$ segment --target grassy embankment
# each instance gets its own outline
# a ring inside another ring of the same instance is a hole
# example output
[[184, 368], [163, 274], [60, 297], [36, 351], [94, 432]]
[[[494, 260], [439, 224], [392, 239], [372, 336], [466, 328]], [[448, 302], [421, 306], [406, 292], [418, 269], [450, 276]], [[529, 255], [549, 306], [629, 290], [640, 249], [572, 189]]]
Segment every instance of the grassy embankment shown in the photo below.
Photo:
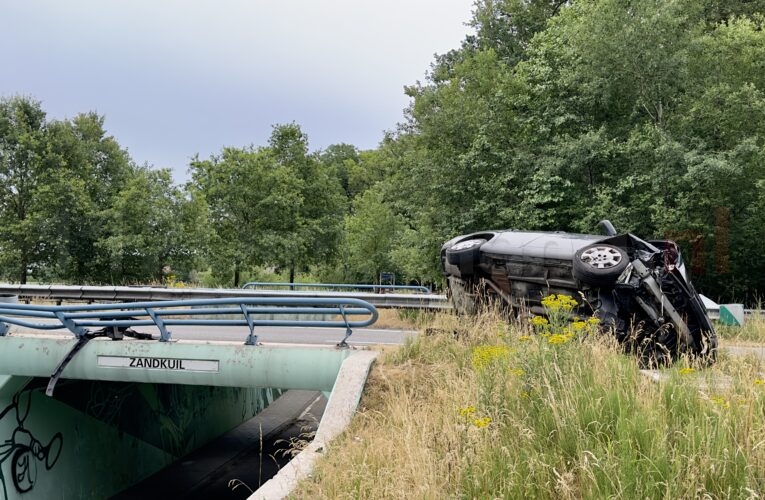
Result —
[[[641, 374], [633, 357], [622, 354], [608, 338], [587, 333], [591, 328], [585, 324], [574, 332], [554, 321], [552, 327], [507, 324], [494, 314], [464, 320], [448, 315], [434, 317], [429, 329], [401, 348], [385, 350], [372, 370], [359, 410], [348, 430], [329, 448], [309, 479], [302, 482], [292, 498], [631, 498], [760, 498], [765, 492], [765, 378], [761, 359], [753, 356], [736, 358], [721, 352], [716, 366], [703, 369], [683, 360], [663, 372], [666, 377], [658, 383]], [[736, 339], [747, 342], [765, 341], [765, 322], [756, 319], [742, 329], [723, 329], [723, 345]]]

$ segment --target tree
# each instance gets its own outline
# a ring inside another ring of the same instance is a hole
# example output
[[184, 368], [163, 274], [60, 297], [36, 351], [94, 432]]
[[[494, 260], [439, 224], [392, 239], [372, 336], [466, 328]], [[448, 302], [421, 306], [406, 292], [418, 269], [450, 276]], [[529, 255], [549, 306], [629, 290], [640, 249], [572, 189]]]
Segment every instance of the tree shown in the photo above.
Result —
[[329, 146], [324, 150], [318, 153], [318, 161], [330, 174], [335, 176], [339, 181], [348, 200], [352, 200], [356, 193], [351, 180], [355, 170], [359, 168], [360, 156], [356, 147], [348, 144], [334, 144]]
[[268, 234], [277, 251], [269, 254], [268, 262], [290, 269], [290, 282], [294, 282], [295, 270], [313, 264], [323, 262], [332, 256], [339, 241], [342, 225], [342, 215], [345, 206], [339, 181], [332, 170], [316, 160], [315, 156], [308, 154], [308, 138], [296, 123], [274, 126], [269, 142], [270, 150], [279, 168], [283, 169], [297, 181], [296, 188], [301, 202], [296, 206], [296, 216], [271, 229]]
[[104, 126], [104, 118], [93, 113], [85, 113], [64, 121], [54, 121], [48, 124], [48, 143], [45, 161], [47, 167], [40, 179], [41, 198], [46, 200], [45, 206], [40, 208], [46, 222], [44, 232], [45, 240], [50, 243], [46, 257], [45, 268], [49, 277], [74, 282], [112, 282], [112, 269], [107, 256], [101, 253], [98, 242], [110, 235], [112, 230], [109, 209], [119, 201], [120, 193], [132, 177], [139, 171], [132, 167], [130, 158], [113, 137], [107, 135]]
[[93, 113], [81, 114], [70, 120], [48, 122], [39, 103], [27, 98], [17, 97], [0, 101], [0, 274], [24, 283], [32, 272], [36, 279], [103, 282], [105, 261], [98, 251], [97, 242], [108, 234], [109, 226], [104, 214], [112, 204], [130, 172], [130, 159], [114, 139], [107, 136], [103, 127], [104, 119]]
[[46, 243], [41, 236], [35, 224], [40, 221], [35, 215], [35, 209], [41, 205], [36, 192], [45, 165], [43, 160], [45, 152], [46, 138], [45, 114], [41, 108], [40, 103], [24, 97], [15, 97], [0, 100], [0, 272], [7, 277], [18, 281], [23, 284], [27, 282], [29, 270], [38, 265]]
[[526, 58], [526, 51], [532, 39], [536, 33], [543, 31], [548, 20], [556, 15], [565, 6], [569, 4], [569, 0], [482, 0], [476, 3], [476, 7], [471, 24], [476, 30], [476, 36], [468, 38], [468, 44], [472, 42], [478, 49], [492, 49], [496, 51], [504, 63], [513, 66], [518, 62]]
[[307, 139], [296, 124], [275, 126], [268, 147], [240, 149], [226, 147], [221, 155], [205, 161], [195, 160], [192, 164], [192, 181], [194, 186], [204, 197], [210, 208], [210, 217], [213, 230], [212, 257], [214, 268], [223, 269], [233, 265], [233, 286], [239, 286], [241, 269], [254, 265], [271, 265], [288, 268], [293, 279], [296, 269], [331, 258], [341, 232], [343, 201], [339, 181], [309, 153]]
[[112, 234], [98, 241], [98, 246], [108, 258], [111, 282], [134, 283], [148, 280], [161, 281], [168, 272], [188, 272], [198, 260], [208, 238], [206, 208], [199, 198], [183, 192], [179, 187], [173, 185], [170, 170], [154, 170], [144, 167], [136, 169], [108, 212], [108, 219]]
[[392, 271], [394, 263], [391, 259], [391, 251], [400, 225], [399, 221], [389, 206], [385, 202], [379, 189], [373, 188], [364, 192], [354, 201], [353, 214], [346, 216], [345, 223], [348, 251], [348, 257], [347, 262], [350, 274], [359, 282], [378, 282], [380, 273], [384, 271]]
[[209, 208], [212, 234], [209, 257], [214, 271], [219, 275], [223, 272], [233, 271], [233, 285], [238, 288], [242, 271], [246, 266], [265, 263], [269, 253], [275, 251], [274, 244], [271, 237], [277, 227], [291, 224], [297, 214], [297, 206], [301, 203], [296, 179], [283, 169], [278, 167], [269, 151], [263, 148], [249, 148], [245, 149], [225, 148], [220, 155], [203, 161], [196, 158], [191, 164], [192, 178], [191, 187], [202, 195]]
[[[495, 0], [477, 3], [473, 23], [477, 31], [457, 49], [436, 59], [427, 82], [406, 88], [412, 100], [405, 125], [376, 152], [394, 159], [386, 181], [386, 203], [425, 239], [432, 238], [427, 250], [435, 255], [441, 241], [455, 234], [494, 227], [591, 231], [598, 219], [611, 218], [621, 230], [634, 230], [647, 237], [677, 236], [706, 241], [709, 255], [727, 248], [729, 274], [720, 274], [717, 257], [693, 268], [707, 270], [695, 280], [711, 295], [724, 292], [728, 298], [748, 296], [765, 286], [752, 263], [760, 192], [758, 182], [764, 178], [765, 95], [763, 17], [757, 13], [761, 2], [704, 0], [643, 1], [609, 0], [566, 2]], [[402, 263], [411, 253], [396, 254]]]

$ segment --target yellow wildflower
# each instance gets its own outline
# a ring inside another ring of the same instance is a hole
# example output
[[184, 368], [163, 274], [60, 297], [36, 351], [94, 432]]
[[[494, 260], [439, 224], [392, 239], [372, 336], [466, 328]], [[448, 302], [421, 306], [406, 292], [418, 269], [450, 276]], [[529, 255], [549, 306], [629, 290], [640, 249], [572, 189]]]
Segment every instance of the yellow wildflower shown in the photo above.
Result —
[[473, 423], [477, 428], [483, 428], [489, 425], [491, 421], [491, 417], [485, 417], [477, 419], [476, 418], [473, 422]]
[[552, 294], [542, 299], [542, 306], [551, 311], [561, 311], [568, 312], [574, 309], [578, 304], [576, 300], [569, 296], [562, 294]]
[[483, 369], [487, 367], [497, 360], [507, 357], [511, 351], [507, 346], [501, 345], [488, 345], [484, 346], [478, 346], [473, 349], [472, 358], [472, 364], [475, 369]]
[[552, 334], [548, 339], [548, 343], [556, 345], [563, 344], [571, 340], [572, 335], [568, 334]]
[[538, 327], [543, 327], [549, 325], [549, 322], [545, 317], [541, 316], [534, 316], [530, 321], [533, 326]]
[[682, 375], [687, 375], [695, 372], [696, 371], [694, 368], [688, 367], [684, 367], [679, 370], [679, 373]]
[[579, 332], [585, 330], [588, 326], [586, 322], [582, 321], [576, 321], [571, 324], [572, 328], [575, 332]]
[[475, 407], [471, 405], [460, 409], [459, 412], [461, 417], [469, 418], [471, 416], [476, 412], [476, 408]]

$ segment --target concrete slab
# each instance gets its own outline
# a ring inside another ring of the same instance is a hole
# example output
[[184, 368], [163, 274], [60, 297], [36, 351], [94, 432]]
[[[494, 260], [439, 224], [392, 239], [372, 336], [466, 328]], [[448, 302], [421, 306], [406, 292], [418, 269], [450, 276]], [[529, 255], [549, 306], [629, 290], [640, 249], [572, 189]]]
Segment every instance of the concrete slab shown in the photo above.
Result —
[[332, 440], [346, 428], [357, 408], [370, 369], [378, 354], [374, 351], [358, 351], [349, 356], [342, 365], [314, 440], [300, 453], [274, 476], [250, 496], [248, 500], [274, 500], [286, 498], [301, 480], [308, 477], [316, 460], [327, 448]]
[[[65, 367], [61, 379], [70, 379], [189, 385], [271, 388], [330, 391], [334, 385], [341, 364], [350, 352], [332, 347], [319, 347], [309, 348], [233, 345], [229, 343], [184, 341], [170, 342], [146, 341], [114, 341], [104, 338], [97, 338], [88, 342]], [[69, 354], [76, 342], [74, 337], [15, 335], [0, 337], [0, 374], [48, 378]]]

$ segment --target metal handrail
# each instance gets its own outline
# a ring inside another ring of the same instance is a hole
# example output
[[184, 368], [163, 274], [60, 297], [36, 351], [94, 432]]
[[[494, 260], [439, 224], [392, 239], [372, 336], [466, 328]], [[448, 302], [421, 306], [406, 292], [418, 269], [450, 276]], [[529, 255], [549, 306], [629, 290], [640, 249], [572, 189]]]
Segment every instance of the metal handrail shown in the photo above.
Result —
[[430, 294], [431, 290], [425, 286], [409, 285], [384, 285], [362, 284], [335, 284], [313, 283], [296, 283], [274, 282], [247, 282], [242, 287], [242, 289], [252, 288], [253, 289], [268, 287], [281, 287], [300, 288], [323, 289], [340, 289], [377, 290], [409, 290], [418, 293], [423, 293]]
[[[245, 344], [256, 345], [255, 326], [289, 326], [346, 328], [346, 336], [338, 345], [343, 347], [353, 328], [369, 326], [377, 320], [378, 312], [374, 306], [360, 299], [346, 298], [309, 298], [238, 297], [232, 298], [180, 300], [125, 303], [55, 306], [0, 303], [0, 326], [4, 323], [42, 330], [68, 329], [78, 338], [99, 335], [111, 336], [115, 333], [120, 338], [125, 329], [143, 326], [156, 326], [160, 333], [159, 341], [170, 341], [171, 333], [167, 327], [178, 325], [215, 326], [246, 326], [250, 330]], [[275, 314], [322, 315], [327, 319], [275, 319], [262, 316]], [[209, 319], [210, 316], [221, 316], [241, 315], [241, 318], [229, 318]], [[101, 328], [100, 332], [92, 331], [88, 328]], [[348, 319], [354, 316], [362, 316], [362, 319]], [[0, 337], [6, 333], [1, 327]], [[34, 322], [43, 319], [47, 322]], [[333, 319], [339, 315], [341, 319]]]
[[256, 297], [305, 297], [334, 299], [340, 297], [361, 299], [379, 308], [408, 308], [438, 310], [451, 308], [445, 295], [437, 294], [403, 293], [399, 294], [391, 293], [378, 294], [360, 291], [311, 291], [223, 289], [155, 287], [143, 286], [97, 286], [18, 284], [8, 284], [0, 283], [0, 294], [8, 294], [17, 295], [20, 300], [40, 299], [64, 302], [79, 301], [106, 301], [110, 302], [131, 301], [144, 301]]

